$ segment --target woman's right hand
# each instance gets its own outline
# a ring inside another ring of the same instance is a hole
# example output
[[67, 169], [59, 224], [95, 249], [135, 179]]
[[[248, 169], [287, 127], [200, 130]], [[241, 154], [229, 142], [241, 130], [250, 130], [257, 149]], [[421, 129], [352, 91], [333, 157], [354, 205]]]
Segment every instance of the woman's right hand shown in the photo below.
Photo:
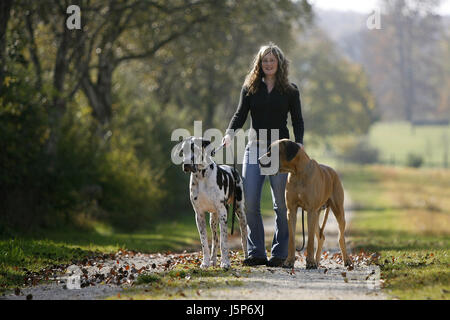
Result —
[[226, 134], [222, 140], [222, 144], [225, 144], [226, 148], [227, 147], [231, 144], [232, 140], [230, 135], [228, 134]]

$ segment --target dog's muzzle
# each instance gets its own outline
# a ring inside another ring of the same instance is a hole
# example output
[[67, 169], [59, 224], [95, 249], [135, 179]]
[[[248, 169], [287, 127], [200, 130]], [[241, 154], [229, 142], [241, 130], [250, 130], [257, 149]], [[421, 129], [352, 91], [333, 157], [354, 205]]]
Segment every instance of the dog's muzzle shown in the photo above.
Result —
[[182, 167], [183, 171], [186, 172], [190, 172], [195, 173], [197, 171], [197, 167], [196, 165], [188, 164], [183, 164]]

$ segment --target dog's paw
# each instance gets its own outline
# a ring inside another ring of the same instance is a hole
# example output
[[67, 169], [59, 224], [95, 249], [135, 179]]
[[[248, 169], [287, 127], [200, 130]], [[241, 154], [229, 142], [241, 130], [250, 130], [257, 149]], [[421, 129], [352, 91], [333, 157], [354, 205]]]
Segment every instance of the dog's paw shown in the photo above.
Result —
[[352, 258], [347, 258], [344, 263], [344, 266], [347, 267], [354, 267], [353, 262], [351, 259]]
[[284, 268], [292, 268], [294, 267], [295, 259], [293, 259], [287, 258], [284, 262], [282, 266]]
[[201, 269], [206, 269], [210, 267], [210, 263], [208, 262], [209, 263], [203, 262], [202, 263], [200, 266]]
[[308, 261], [307, 259], [306, 264], [306, 269], [316, 269], [318, 268], [318, 264], [317, 262], [313, 260], [314, 261]]

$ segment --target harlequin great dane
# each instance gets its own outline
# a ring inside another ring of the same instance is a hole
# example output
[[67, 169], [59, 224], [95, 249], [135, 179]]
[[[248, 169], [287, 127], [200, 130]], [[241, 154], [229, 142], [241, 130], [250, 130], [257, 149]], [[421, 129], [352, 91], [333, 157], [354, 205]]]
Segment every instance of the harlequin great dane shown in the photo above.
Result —
[[[228, 206], [232, 203], [235, 196], [236, 207], [235, 212], [239, 220], [241, 235], [241, 242], [245, 258], [248, 258], [247, 245], [247, 223], [244, 208], [243, 182], [237, 170], [227, 165], [217, 165], [211, 158], [214, 154], [209, 141], [201, 138], [189, 137], [180, 143], [174, 151], [180, 153], [183, 158], [183, 163], [182, 167], [184, 172], [191, 172], [190, 181], [190, 199], [196, 215], [196, 222], [200, 237], [203, 255], [202, 268], [206, 268], [211, 265], [216, 266], [217, 253], [219, 242], [217, 231], [218, 223], [220, 230], [221, 268], [227, 269], [231, 267], [228, 250], [227, 223], [227, 218]], [[205, 217], [205, 212], [210, 212], [210, 225], [212, 233], [212, 243], [211, 256], [210, 254], [207, 235]]]
[[[341, 181], [335, 170], [327, 166], [318, 163], [309, 157], [299, 145], [287, 139], [283, 139], [273, 142], [270, 146], [268, 152], [259, 159], [260, 166], [267, 166], [268, 160], [272, 152], [279, 152], [279, 172], [289, 173], [285, 192], [289, 233], [288, 256], [284, 263], [284, 267], [293, 267], [295, 260], [295, 230], [297, 211], [298, 207], [304, 208], [307, 212], [308, 235], [306, 269], [314, 269], [318, 267], [321, 255], [322, 246], [325, 239], [323, 233], [330, 207], [337, 220], [339, 228], [339, 243], [345, 266], [352, 266], [352, 261], [348, 255], [346, 249], [344, 236], [345, 226], [344, 199], [344, 193]], [[321, 229], [319, 225], [319, 216], [322, 208], [326, 208], [325, 216]], [[318, 248], [314, 259], [314, 235], [318, 237]]]

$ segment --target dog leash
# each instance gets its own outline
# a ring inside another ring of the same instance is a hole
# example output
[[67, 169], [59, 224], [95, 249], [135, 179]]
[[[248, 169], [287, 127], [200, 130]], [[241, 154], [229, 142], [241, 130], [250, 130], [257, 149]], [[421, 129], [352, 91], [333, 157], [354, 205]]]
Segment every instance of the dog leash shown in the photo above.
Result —
[[[235, 212], [236, 208], [236, 198], [234, 195], [233, 200], [232, 218], [231, 235], [233, 235], [234, 229]], [[302, 238], [303, 238], [302, 242], [302, 246], [300, 250], [298, 251], [303, 251], [305, 244], [305, 239], [304, 220], [304, 210], [302, 207]], [[223, 148], [224, 148], [226, 144], [224, 143], [214, 150], [215, 153], [219, 151]], [[233, 169], [236, 170], [236, 164], [234, 160], [234, 153], [233, 155]], [[235, 189], [236, 187], [236, 182], [235, 184]]]
[[218, 148], [214, 149], [214, 153], [218, 152], [219, 151], [223, 148], [225, 148], [223, 147], [227, 144], [226, 143], [222, 143]]
[[298, 251], [302, 251], [304, 249], [305, 243], [305, 238], [304, 223], [304, 210], [302, 207], [302, 227], [303, 243], [301, 249]]
[[[236, 185], [237, 187], [236, 178], [235, 180], [234, 186], [234, 190], [233, 203], [232, 214], [232, 218], [231, 235], [233, 235], [234, 231], [234, 225], [236, 210]], [[234, 153], [232, 149], [230, 147], [230, 152], [232, 153], [233, 161], [233, 169], [236, 173], [236, 162], [234, 158]], [[244, 214], [243, 212], [242, 214]]]

